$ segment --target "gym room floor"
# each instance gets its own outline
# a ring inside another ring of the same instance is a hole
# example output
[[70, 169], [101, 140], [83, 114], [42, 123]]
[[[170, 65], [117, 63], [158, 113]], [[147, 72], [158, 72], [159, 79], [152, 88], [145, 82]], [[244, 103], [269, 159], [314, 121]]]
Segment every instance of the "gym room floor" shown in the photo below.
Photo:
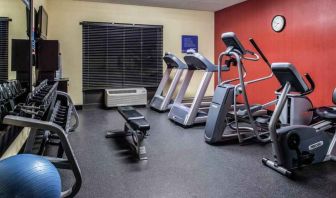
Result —
[[[161, 114], [145, 108], [138, 108], [146, 117], [151, 126], [150, 135], [145, 141], [149, 160], [138, 162], [132, 158], [126, 147], [112, 139], [105, 139], [105, 134], [107, 130], [122, 128], [124, 121], [120, 115], [114, 110], [107, 110], [95, 108], [90, 108], [79, 111], [81, 124], [74, 134], [70, 136], [70, 140], [80, 165], [83, 177], [82, 187], [77, 197], [82, 198], [130, 198], [134, 197], [141, 198], [214, 198], [226, 197], [230, 198], [239, 197], [257, 198], [264, 197], [303, 197], [307, 198], [326, 197], [335, 197], [336, 191], [336, 174], [334, 170], [336, 163], [330, 162], [305, 168], [299, 172], [299, 177], [294, 181], [287, 178], [263, 166], [261, 162], [262, 157], [271, 157], [271, 144], [263, 145], [255, 144], [242, 146], [233, 143], [228, 145], [210, 146], [203, 141], [203, 126], [187, 129], [182, 128], [169, 121], [166, 113]], [[68, 177], [67, 173], [63, 173], [61, 177]]]

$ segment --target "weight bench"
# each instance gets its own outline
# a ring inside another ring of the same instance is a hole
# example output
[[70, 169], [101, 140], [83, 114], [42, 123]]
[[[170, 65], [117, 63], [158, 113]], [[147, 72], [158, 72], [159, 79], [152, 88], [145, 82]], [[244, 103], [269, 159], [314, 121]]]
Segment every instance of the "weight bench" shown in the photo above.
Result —
[[118, 111], [123, 117], [126, 121], [125, 125], [124, 126], [124, 130], [118, 130], [108, 131], [105, 137], [108, 138], [114, 138], [127, 137], [132, 136], [131, 140], [132, 140], [130, 145], [132, 150], [135, 152], [139, 160], [147, 160], [146, 151], [143, 141], [146, 136], [148, 136], [147, 132], [150, 128], [149, 124], [143, 115], [137, 111], [132, 107], [128, 106], [124, 106], [126, 107], [118, 107]]

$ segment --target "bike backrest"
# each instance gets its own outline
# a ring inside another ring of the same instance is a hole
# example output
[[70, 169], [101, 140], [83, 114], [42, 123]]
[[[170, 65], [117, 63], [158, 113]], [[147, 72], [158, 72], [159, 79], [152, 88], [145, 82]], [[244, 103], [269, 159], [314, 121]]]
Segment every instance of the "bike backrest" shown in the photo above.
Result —
[[308, 86], [303, 79], [299, 73], [296, 69], [294, 65], [290, 63], [273, 63], [271, 66], [273, 72], [276, 77], [283, 88], [287, 82], [291, 84], [291, 91], [295, 92], [304, 93], [309, 91], [309, 87]]

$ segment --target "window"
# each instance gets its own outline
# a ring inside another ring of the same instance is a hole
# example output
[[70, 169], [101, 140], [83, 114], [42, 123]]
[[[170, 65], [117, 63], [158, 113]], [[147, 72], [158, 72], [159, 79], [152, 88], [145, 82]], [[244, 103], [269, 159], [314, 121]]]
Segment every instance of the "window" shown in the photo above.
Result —
[[162, 77], [162, 58], [163, 26], [141, 25], [121, 24], [82, 22], [83, 36], [83, 91], [110, 88], [119, 88], [142, 87], [150, 88], [157, 87]]
[[0, 18], [0, 81], [4, 81], [8, 80], [8, 23], [10, 19], [9, 18], [1, 17]]

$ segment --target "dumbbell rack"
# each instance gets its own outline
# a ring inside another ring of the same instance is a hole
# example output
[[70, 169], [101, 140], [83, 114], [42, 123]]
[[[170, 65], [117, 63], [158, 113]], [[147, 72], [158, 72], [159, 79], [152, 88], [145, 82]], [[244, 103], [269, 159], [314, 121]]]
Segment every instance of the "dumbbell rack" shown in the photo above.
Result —
[[[7, 81], [0, 84], [0, 121], [3, 119], [5, 115], [7, 115], [14, 109], [15, 105], [20, 99], [24, 97], [26, 90], [22, 88], [20, 82], [16, 80], [9, 80], [11, 81]], [[12, 128], [5, 125], [4, 125], [0, 122], [0, 152], [0, 156], [6, 151], [9, 146], [17, 136], [20, 133], [21, 129], [17, 128]]]
[[[67, 93], [63, 92], [57, 91], [57, 96], [55, 104], [53, 108], [49, 121], [52, 122], [61, 126], [67, 135], [71, 132], [73, 132], [78, 126], [79, 120], [77, 112], [73, 103], [71, 99], [68, 95]], [[64, 150], [61, 144], [60, 143], [59, 139], [55, 134], [51, 134], [50, 136], [50, 140], [48, 143], [51, 145], [58, 145], [58, 151], [57, 156], [60, 157], [63, 155]], [[75, 122], [72, 122], [74, 118]]]
[[[55, 99], [57, 95], [57, 88], [58, 84], [56, 83], [52, 84], [48, 84], [48, 80], [41, 82], [40, 85], [35, 88], [32, 93], [28, 94], [28, 96], [25, 103], [17, 105], [15, 109], [12, 114], [35, 119], [39, 120], [48, 121], [47, 116], [48, 118], [48, 112], [52, 106]], [[24, 148], [24, 152], [27, 153], [42, 155], [45, 153], [48, 140], [49, 132], [41, 129], [30, 129], [30, 133]]]
[[[25, 103], [18, 104], [10, 114], [5, 116], [2, 123], [9, 126], [22, 127], [26, 127], [30, 128], [29, 136], [24, 147], [23, 153], [34, 153], [35, 146], [38, 145], [38, 152], [43, 154], [44, 157], [54, 164], [57, 168], [71, 170], [75, 178], [75, 181], [71, 187], [62, 192], [62, 197], [74, 197], [80, 189], [82, 181], [81, 172], [68, 139], [68, 134], [77, 127], [79, 122], [77, 113], [72, 102], [70, 97], [65, 93], [57, 91], [57, 83], [51, 84], [44, 80], [39, 86], [35, 88], [33, 92], [28, 95]], [[59, 150], [57, 157], [50, 156], [48, 153], [44, 152], [49, 140], [50, 135], [57, 137]], [[43, 141], [38, 141], [41, 134]], [[75, 118], [75, 123], [71, 122], [73, 118]], [[62, 119], [58, 119], [60, 115], [62, 115]]]

